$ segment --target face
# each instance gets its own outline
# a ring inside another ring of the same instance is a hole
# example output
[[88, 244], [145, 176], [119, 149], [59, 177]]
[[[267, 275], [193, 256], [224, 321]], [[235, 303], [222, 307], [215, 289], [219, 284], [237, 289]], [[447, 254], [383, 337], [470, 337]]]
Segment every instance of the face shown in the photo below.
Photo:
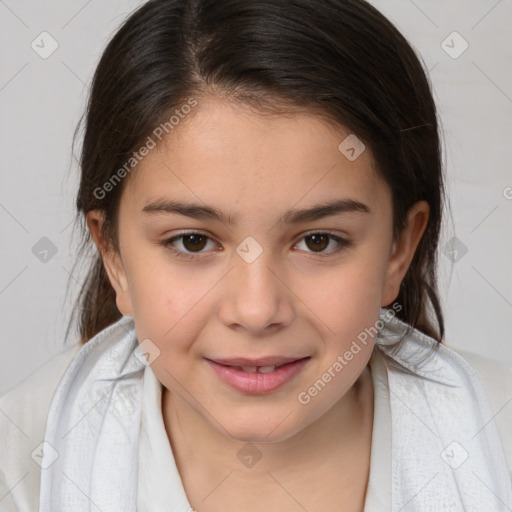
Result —
[[[376, 171], [369, 147], [354, 160], [352, 152], [344, 153], [337, 148], [350, 133], [342, 128], [336, 129], [309, 113], [272, 118], [220, 99], [201, 99], [192, 116], [173, 129], [136, 167], [123, 190], [119, 215], [119, 253], [104, 254], [104, 261], [122, 314], [134, 317], [139, 342], [148, 339], [160, 352], [151, 364], [155, 374], [170, 393], [193, 410], [215, 430], [239, 440], [269, 442], [287, 439], [320, 418], [347, 393], [366, 367], [375, 341], [371, 337], [349, 361], [343, 356], [362, 332], [376, 323], [381, 306], [389, 305], [395, 298], [428, 219], [428, 205], [418, 202], [398, 243], [393, 243], [391, 191]], [[178, 213], [171, 208], [170, 202], [208, 207], [221, 216], [201, 214], [199, 209]], [[346, 206], [328, 214], [305, 215], [306, 211], [334, 202]], [[99, 212], [91, 212], [87, 220], [99, 248]], [[331, 378], [316, 392], [307, 392], [330, 369]], [[245, 366], [238, 361], [224, 361], [246, 357]], [[287, 362], [282, 368], [268, 368]], [[260, 358], [280, 358], [277, 362]]]

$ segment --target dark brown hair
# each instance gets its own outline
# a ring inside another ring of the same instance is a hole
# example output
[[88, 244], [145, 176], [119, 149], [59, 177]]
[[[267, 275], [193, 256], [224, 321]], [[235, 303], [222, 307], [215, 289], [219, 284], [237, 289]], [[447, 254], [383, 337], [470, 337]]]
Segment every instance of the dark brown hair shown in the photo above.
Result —
[[441, 343], [444, 335], [444, 321], [437, 293], [437, 250], [444, 200], [444, 190], [438, 121], [429, 81], [420, 60], [411, 46], [391, 22], [364, 0], [151, 0], [140, 7], [126, 20], [105, 49], [93, 78], [87, 109], [75, 133], [75, 139], [85, 117], [85, 127], [80, 158], [81, 174], [76, 203], [77, 224], [81, 227], [80, 255], [93, 248], [90, 263], [71, 321], [78, 314], [80, 340], [84, 343], [122, 316], [116, 305], [115, 297], [99, 253], [93, 245], [85, 220], [86, 213], [97, 208], [104, 212], [103, 236], [118, 251], [117, 218], [123, 186], [129, 175], [105, 195], [97, 193], [143, 144], [153, 130], [193, 97], [216, 94], [266, 113], [284, 114], [299, 109], [314, 113], [353, 132], [372, 150], [378, 171], [392, 189], [394, 239], [403, 229], [408, 210], [418, 200], [426, 200], [430, 206], [429, 221], [395, 301], [402, 306], [396, 316]]

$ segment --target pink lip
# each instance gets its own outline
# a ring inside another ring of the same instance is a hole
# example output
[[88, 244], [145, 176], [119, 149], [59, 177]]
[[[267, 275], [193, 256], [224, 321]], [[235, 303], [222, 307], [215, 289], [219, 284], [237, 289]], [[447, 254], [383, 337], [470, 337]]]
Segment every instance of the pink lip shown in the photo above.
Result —
[[[234, 366], [228, 366], [212, 360], [206, 359], [208, 363], [213, 369], [221, 380], [236, 390], [249, 394], [261, 394], [268, 393], [277, 389], [289, 381], [302, 370], [305, 365], [310, 358], [305, 358], [292, 360], [286, 363], [279, 363], [269, 364], [268, 361], [279, 361], [276, 358], [272, 359], [268, 358], [259, 360], [237, 359], [229, 360], [235, 363], [243, 362], [243, 365], [238, 364], [235, 366], [272, 366], [281, 364], [285, 365], [268, 373], [262, 373], [256, 372], [252, 373], [246, 372]], [[255, 364], [255, 361], [259, 362], [264, 361], [264, 364]], [[249, 361], [250, 365], [244, 362]]]
[[238, 358], [224, 359], [215, 358], [217, 359], [211, 359], [212, 361], [223, 365], [234, 366], [277, 366], [285, 364], [299, 360], [305, 358], [300, 356], [296, 357], [270, 356], [265, 357], [252, 359], [242, 357]]

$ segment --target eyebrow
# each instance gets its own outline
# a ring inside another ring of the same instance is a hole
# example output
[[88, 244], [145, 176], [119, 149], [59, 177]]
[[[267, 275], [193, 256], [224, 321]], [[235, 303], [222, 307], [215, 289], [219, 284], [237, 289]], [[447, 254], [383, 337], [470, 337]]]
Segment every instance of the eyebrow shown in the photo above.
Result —
[[[371, 209], [365, 204], [359, 201], [351, 199], [340, 199], [329, 202], [323, 203], [306, 209], [292, 209], [284, 213], [280, 218], [279, 223], [290, 224], [295, 224], [322, 219], [326, 217], [349, 213], [368, 214], [372, 213]], [[179, 214], [200, 220], [205, 219], [210, 219], [217, 220], [225, 224], [232, 225], [236, 224], [238, 216], [234, 215], [226, 215], [217, 208], [210, 206], [163, 199], [158, 199], [143, 207], [142, 212], [146, 214]]]

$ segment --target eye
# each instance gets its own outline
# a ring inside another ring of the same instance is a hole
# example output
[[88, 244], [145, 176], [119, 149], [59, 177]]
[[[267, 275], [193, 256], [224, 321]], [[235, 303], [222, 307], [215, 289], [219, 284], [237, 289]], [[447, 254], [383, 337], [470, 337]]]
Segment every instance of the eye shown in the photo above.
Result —
[[[199, 232], [186, 232], [163, 241], [162, 244], [164, 247], [168, 248], [179, 257], [185, 259], [194, 259], [194, 254], [200, 252], [205, 246], [207, 240], [212, 240], [207, 236]], [[186, 250], [180, 249], [176, 249], [176, 242], [179, 241], [179, 244]]]
[[[183, 233], [162, 241], [161, 244], [170, 250], [179, 258], [190, 260], [197, 258], [196, 254], [201, 254], [206, 246], [208, 241], [213, 241], [210, 237], [200, 232], [191, 231]], [[311, 232], [302, 236], [302, 240], [305, 240], [306, 247], [313, 250], [309, 252], [329, 256], [351, 246], [351, 242], [333, 234], [326, 232]], [[325, 250], [329, 245], [329, 241], [334, 241], [339, 246], [327, 252]]]
[[[311, 232], [306, 234], [302, 237], [307, 248], [313, 249], [312, 252], [328, 256], [338, 252], [351, 245], [351, 242], [333, 234], [326, 232]], [[330, 251], [327, 252], [323, 250], [329, 246], [329, 240], [336, 242], [338, 246]]]

